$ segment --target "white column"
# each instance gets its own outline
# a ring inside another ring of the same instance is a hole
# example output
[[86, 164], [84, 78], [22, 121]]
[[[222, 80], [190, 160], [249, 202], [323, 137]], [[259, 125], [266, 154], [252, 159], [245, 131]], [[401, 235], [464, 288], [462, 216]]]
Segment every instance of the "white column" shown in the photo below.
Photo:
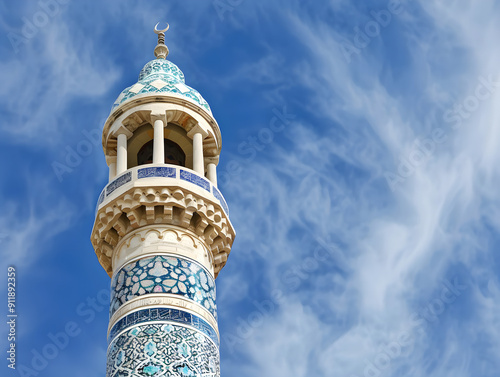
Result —
[[193, 170], [200, 175], [204, 177], [204, 170], [205, 164], [203, 152], [203, 141], [208, 135], [208, 131], [204, 130], [202, 126], [195, 121], [193, 121], [189, 127], [188, 136], [193, 139]]
[[154, 122], [154, 134], [153, 157], [153, 164], [165, 164], [164, 149], [164, 123], [162, 119], [156, 119]]
[[204, 176], [204, 167], [203, 144], [203, 136], [200, 132], [196, 132], [193, 136], [193, 170], [195, 171], [200, 175]]
[[116, 162], [111, 162], [109, 165], [109, 181], [111, 181], [116, 175], [117, 165], [116, 167]]
[[116, 175], [120, 175], [121, 174], [127, 170], [127, 135], [124, 133], [119, 133], [117, 137], [117, 160]]
[[217, 187], [217, 175], [216, 164], [214, 163], [208, 163], [207, 168], [207, 178], [212, 182], [215, 187]]

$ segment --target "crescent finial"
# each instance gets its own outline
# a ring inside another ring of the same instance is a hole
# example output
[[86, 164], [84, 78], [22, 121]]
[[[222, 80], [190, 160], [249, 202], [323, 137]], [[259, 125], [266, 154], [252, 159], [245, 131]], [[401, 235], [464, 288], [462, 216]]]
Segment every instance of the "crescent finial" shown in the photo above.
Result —
[[162, 30], [158, 30], [158, 26], [160, 23], [159, 21], [155, 26], [154, 30], [156, 34], [164, 33], [169, 30], [169, 25], [167, 22], [167, 26], [166, 28]]
[[154, 31], [158, 36], [158, 43], [154, 51], [155, 55], [158, 59], [164, 59], [168, 56], [169, 50], [168, 52], [168, 48], [165, 44], [165, 32], [170, 29], [169, 28], [169, 24], [168, 23], [166, 28], [162, 30], [158, 30], [158, 26], [160, 23], [158, 22], [155, 27]]

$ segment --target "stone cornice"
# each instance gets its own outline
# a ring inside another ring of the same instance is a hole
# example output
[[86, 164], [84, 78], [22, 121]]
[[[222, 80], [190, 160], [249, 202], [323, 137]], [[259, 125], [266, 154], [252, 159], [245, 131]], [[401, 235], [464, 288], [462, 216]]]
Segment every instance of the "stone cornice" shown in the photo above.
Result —
[[210, 198], [209, 193], [205, 195], [185, 188], [181, 184], [176, 187], [166, 185], [160, 180], [155, 184], [148, 184], [148, 187], [132, 187], [122, 192], [117, 192], [115, 197], [104, 203], [99, 207], [91, 236], [91, 240], [100, 263], [111, 277], [113, 273], [111, 259], [115, 248], [122, 238], [131, 232], [145, 226], [159, 224], [172, 225], [187, 229], [195, 233], [203, 243], [207, 245], [212, 254], [215, 277], [225, 264], [235, 237], [235, 232], [226, 214], [218, 203], [213, 202]]

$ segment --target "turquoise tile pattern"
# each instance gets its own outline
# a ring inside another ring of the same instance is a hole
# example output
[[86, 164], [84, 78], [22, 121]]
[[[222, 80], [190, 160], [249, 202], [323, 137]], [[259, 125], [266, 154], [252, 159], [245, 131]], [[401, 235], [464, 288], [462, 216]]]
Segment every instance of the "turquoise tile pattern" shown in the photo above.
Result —
[[153, 377], [167, 376], [176, 377], [191, 377], [206, 376], [215, 377], [220, 375], [219, 362], [219, 351], [217, 345], [203, 333], [189, 327], [181, 326], [167, 322], [138, 325], [122, 333], [113, 340], [108, 349], [106, 377], [142, 377], [146, 376]]
[[[184, 75], [180, 69], [173, 63], [165, 59], [156, 59], [147, 63], [141, 71], [139, 77], [139, 81], [135, 84], [123, 90], [113, 105], [113, 109], [130, 99], [138, 95], [152, 93], [173, 93], [178, 94], [195, 103], [203, 108], [211, 114], [211, 110], [208, 104], [198, 91], [186, 85]], [[161, 80], [159, 86], [157, 80]]]
[[202, 306], [217, 319], [216, 302], [216, 290], [214, 277], [199, 264], [187, 259], [160, 255], [137, 260], [126, 265], [117, 273], [113, 277], [111, 287], [110, 317], [125, 303], [133, 298], [149, 294], [160, 293], [168, 293], [182, 296]]
[[219, 345], [219, 339], [216, 330], [207, 322], [202, 318], [196, 315], [179, 309], [163, 307], [156, 307], [139, 310], [131, 313], [120, 319], [112, 328], [107, 339], [111, 342], [122, 331], [132, 327], [137, 324], [144, 324], [150, 322], [166, 321], [179, 324], [188, 325], [202, 332], [213, 340], [215, 344]]

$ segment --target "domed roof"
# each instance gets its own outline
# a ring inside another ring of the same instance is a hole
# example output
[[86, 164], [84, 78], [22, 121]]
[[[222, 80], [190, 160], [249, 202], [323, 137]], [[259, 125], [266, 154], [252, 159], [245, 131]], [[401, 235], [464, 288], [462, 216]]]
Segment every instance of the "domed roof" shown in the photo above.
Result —
[[180, 69], [174, 63], [162, 58], [158, 58], [147, 63], [141, 71], [139, 75], [139, 79], [137, 83], [123, 90], [115, 102], [112, 109], [114, 109], [128, 100], [138, 95], [144, 94], [165, 93], [173, 93], [178, 94], [201, 106], [211, 113], [211, 110], [208, 104], [196, 90], [186, 85], [184, 75]]

